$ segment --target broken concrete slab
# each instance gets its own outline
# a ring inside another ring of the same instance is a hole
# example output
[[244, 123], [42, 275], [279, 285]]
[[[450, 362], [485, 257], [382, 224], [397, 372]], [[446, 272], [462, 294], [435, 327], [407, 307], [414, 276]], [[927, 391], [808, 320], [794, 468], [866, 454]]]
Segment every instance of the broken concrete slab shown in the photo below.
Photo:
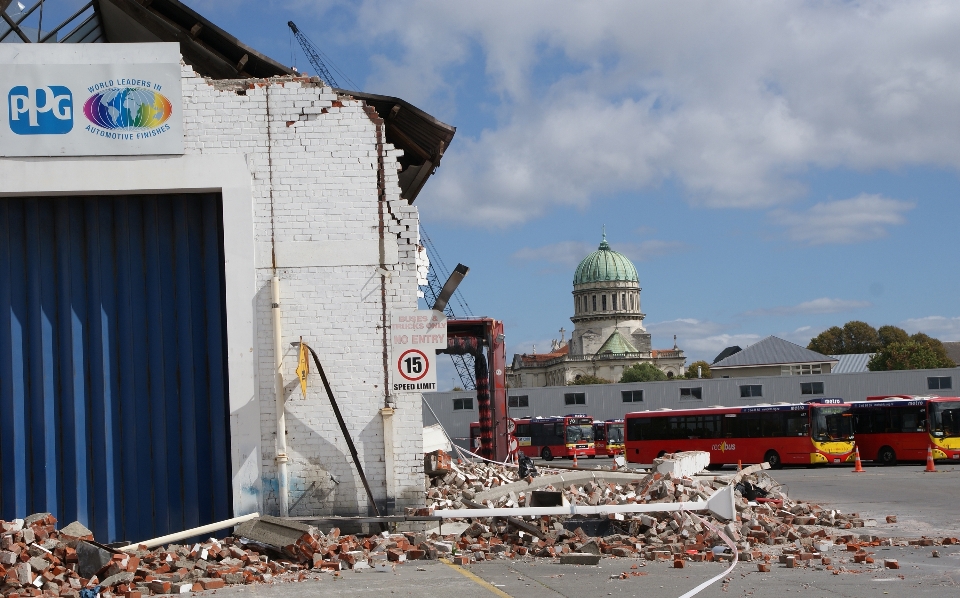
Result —
[[582, 553], [568, 553], [560, 556], [560, 564], [587, 565], [593, 566], [598, 565], [601, 558], [601, 555]]
[[654, 470], [662, 474], [669, 474], [676, 478], [681, 478], [690, 477], [704, 470], [710, 463], [710, 453], [705, 451], [686, 451], [684, 452], [664, 455], [664, 457], [655, 459], [653, 463]]
[[60, 530], [60, 535], [76, 538], [92, 538], [93, 532], [78, 521], [74, 521]]
[[262, 514], [260, 517], [242, 523], [235, 528], [234, 535], [246, 538], [253, 541], [280, 549], [295, 544], [306, 533], [313, 535], [319, 534], [317, 527]]

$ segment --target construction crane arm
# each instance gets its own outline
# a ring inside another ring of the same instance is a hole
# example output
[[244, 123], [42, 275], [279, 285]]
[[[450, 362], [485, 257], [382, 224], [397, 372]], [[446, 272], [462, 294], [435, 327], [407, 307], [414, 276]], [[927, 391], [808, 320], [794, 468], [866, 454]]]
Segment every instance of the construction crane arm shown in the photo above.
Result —
[[327, 68], [320, 56], [320, 53], [314, 44], [301, 32], [293, 21], [288, 21], [288, 25], [308, 59], [310, 63], [324, 82], [333, 87], [339, 87], [339, 85]]

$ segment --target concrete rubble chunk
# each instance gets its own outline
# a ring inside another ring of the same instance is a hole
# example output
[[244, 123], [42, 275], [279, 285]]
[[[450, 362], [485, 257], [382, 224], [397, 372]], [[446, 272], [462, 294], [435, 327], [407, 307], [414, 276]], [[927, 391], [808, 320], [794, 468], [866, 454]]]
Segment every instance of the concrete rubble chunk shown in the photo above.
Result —
[[560, 564], [585, 565], [598, 565], [601, 558], [601, 555], [577, 553], [571, 553], [560, 556]]
[[91, 539], [94, 533], [78, 521], [74, 521], [60, 530], [60, 535], [77, 538], [85, 538], [90, 537]]

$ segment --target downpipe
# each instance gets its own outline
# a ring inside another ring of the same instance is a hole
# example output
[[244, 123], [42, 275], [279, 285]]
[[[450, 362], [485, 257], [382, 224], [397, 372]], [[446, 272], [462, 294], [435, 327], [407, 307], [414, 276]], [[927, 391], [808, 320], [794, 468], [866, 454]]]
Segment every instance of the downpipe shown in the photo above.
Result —
[[273, 319], [275, 371], [276, 425], [276, 460], [278, 467], [278, 476], [280, 517], [289, 517], [289, 499], [288, 464], [285, 417], [285, 396], [283, 376], [282, 372], [283, 358], [280, 300], [280, 280], [275, 274], [271, 279], [272, 299], [271, 303]]

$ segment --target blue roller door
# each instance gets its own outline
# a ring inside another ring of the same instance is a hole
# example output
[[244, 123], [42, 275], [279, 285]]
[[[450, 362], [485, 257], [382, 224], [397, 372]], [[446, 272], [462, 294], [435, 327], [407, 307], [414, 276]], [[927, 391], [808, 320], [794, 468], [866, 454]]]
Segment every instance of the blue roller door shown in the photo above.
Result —
[[62, 523], [78, 520], [88, 526], [100, 541], [141, 540], [228, 518], [231, 514], [222, 227], [222, 202], [219, 194], [154, 195], [0, 199], [0, 518], [8, 520], [35, 512], [51, 511]]

